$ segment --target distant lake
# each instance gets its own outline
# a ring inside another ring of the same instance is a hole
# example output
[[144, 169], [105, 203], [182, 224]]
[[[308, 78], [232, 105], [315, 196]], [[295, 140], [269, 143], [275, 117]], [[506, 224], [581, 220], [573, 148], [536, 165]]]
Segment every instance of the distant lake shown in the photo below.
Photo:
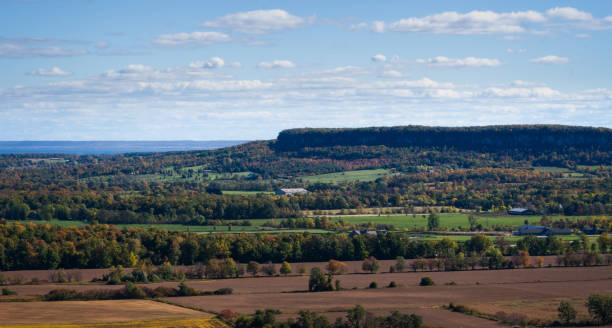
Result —
[[0, 154], [30, 154], [91, 154], [89, 155], [104, 154], [130, 153], [137, 152], [162, 152], [175, 151], [206, 150], [227, 147], [247, 142], [248, 141], [226, 140], [214, 140], [210, 141], [0, 141]]

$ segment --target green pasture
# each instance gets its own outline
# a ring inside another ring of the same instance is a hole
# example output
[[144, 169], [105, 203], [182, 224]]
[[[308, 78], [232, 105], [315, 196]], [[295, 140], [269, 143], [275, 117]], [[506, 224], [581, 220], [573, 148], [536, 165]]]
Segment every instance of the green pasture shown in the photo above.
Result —
[[[588, 178], [582, 173], [576, 172], [568, 168], [560, 167], [556, 167], [542, 166], [540, 167], [534, 167], [534, 170], [547, 173], [560, 173], [563, 177], [560, 179], [567, 180], [583, 180]], [[582, 166], [582, 168], [586, 168], [589, 166]]]
[[221, 180], [228, 180], [235, 179], [239, 177], [246, 177], [253, 172], [218, 173], [216, 172], [204, 172], [202, 166], [194, 166], [177, 169], [172, 168], [174, 167], [167, 167], [162, 170], [163, 173], [149, 174], [116, 175], [114, 175], [89, 177], [80, 179], [80, 182], [87, 182], [91, 180], [105, 182], [110, 182], [119, 179], [126, 179], [133, 182], [185, 182]]
[[225, 195], [248, 195], [267, 194], [274, 194], [274, 192], [268, 191], [242, 191], [228, 190], [224, 190], [223, 193]]
[[360, 181], [364, 182], [373, 181], [379, 178], [396, 174], [387, 169], [375, 169], [373, 170], [362, 170], [348, 171], [324, 174], [309, 176], [303, 176], [299, 177], [305, 182], [312, 183], [336, 183], [350, 181]]
[[[148, 229], [153, 227], [158, 229], [170, 231], [194, 232], [199, 234], [218, 233], [284, 233], [299, 233], [303, 232], [316, 233], [327, 233], [330, 231], [319, 229], [278, 229], [261, 226], [271, 220], [265, 219], [249, 220], [252, 226], [241, 226], [237, 225], [240, 221], [235, 221], [236, 225], [232, 225], [230, 230], [230, 225], [214, 226], [187, 225], [175, 224], [114, 224], [118, 227], [127, 229], [134, 228]], [[89, 224], [79, 221], [73, 221], [53, 220], [49, 221], [37, 220], [28, 220], [26, 221], [17, 221], [23, 224], [26, 224], [30, 222], [40, 224], [47, 224], [65, 226], [85, 226]], [[18, 222], [16, 221], [9, 221], [12, 222]]]
[[[427, 214], [420, 214], [414, 215], [411, 214], [407, 215], [392, 215], [370, 216], [340, 216], [331, 218], [332, 221], [337, 221], [341, 218], [346, 221], [352, 224], [366, 224], [370, 223], [377, 224], [390, 224], [399, 230], [407, 229], [410, 230], [420, 228], [427, 227]], [[525, 219], [530, 224], [536, 224], [540, 221], [541, 216], [476, 216], [478, 219], [477, 223], [481, 224], [485, 227], [502, 226], [508, 226], [517, 227], [525, 224]], [[440, 216], [440, 227], [452, 229], [461, 227], [468, 228], [469, 226], [468, 214], [460, 213], [441, 213]], [[570, 219], [575, 220], [582, 218], [586, 218], [586, 216], [571, 216]], [[566, 216], [552, 216], [551, 220], [558, 220]]]

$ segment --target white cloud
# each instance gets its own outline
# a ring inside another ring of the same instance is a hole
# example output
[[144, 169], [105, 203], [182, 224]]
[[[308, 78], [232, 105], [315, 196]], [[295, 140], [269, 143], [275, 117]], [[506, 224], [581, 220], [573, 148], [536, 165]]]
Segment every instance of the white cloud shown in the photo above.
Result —
[[18, 58], [41, 57], [52, 57], [75, 56], [88, 54], [86, 50], [75, 49], [54, 47], [32, 47], [16, 44], [5, 43], [7, 44], [0, 44], [0, 58]]
[[109, 47], [109, 43], [108, 42], [100, 41], [101, 42], [96, 42], [94, 45], [95, 47], [99, 49], [103, 49]]
[[260, 62], [257, 66], [260, 68], [264, 68], [268, 69], [273, 68], [294, 68], [296, 65], [292, 62], [288, 60], [276, 60], [269, 62], [263, 61], [265, 62]]
[[[390, 22], [382, 21], [373, 21], [369, 23], [352, 24], [351, 29], [358, 30], [367, 26], [374, 32], [378, 33], [391, 32], [408, 32], [440, 34], [474, 35], [497, 34], [503, 34], [506, 40], [518, 40], [517, 34], [528, 33], [536, 35], [548, 35], [553, 28], [561, 29], [569, 27], [576, 29], [599, 30], [612, 29], [611, 25], [607, 27], [606, 22], [612, 22], [612, 15], [602, 19], [595, 19], [592, 14], [572, 7], [556, 7], [542, 12], [532, 10], [508, 12], [501, 12], [474, 10], [466, 13], [451, 11], [443, 12], [420, 17], [409, 17]], [[561, 20], [566, 24], [558, 24]]]
[[231, 67], [236, 68], [241, 68], [242, 66], [242, 64], [241, 63], [236, 61], [237, 62], [232, 62], [230, 65]]
[[47, 69], [41, 68], [38, 69], [28, 73], [28, 75], [39, 76], [67, 76], [72, 74], [73, 73], [60, 69], [62, 68], [56, 67], [52, 67], [51, 69]]
[[524, 49], [518, 49], [508, 48], [507, 51], [507, 53], [524, 53], [528, 50]]
[[211, 44], [227, 42], [231, 41], [231, 38], [226, 34], [218, 32], [201, 32], [197, 31], [195, 32], [187, 33], [165, 34], [160, 35], [153, 40], [153, 42], [160, 45], [167, 46], [187, 45], [191, 44], [198, 45], [211, 45]]
[[576, 34], [575, 37], [577, 38], [584, 39], [592, 37], [589, 34], [585, 33], [578, 33], [580, 34]]
[[572, 7], [556, 7], [550, 9], [546, 11], [546, 14], [551, 17], [564, 19], [567, 20], [574, 20], [585, 21], [592, 20], [593, 16], [589, 13], [582, 11]]
[[223, 67], [225, 63], [223, 59], [219, 57], [214, 57], [206, 61], [201, 61], [191, 62], [189, 65], [190, 68], [199, 69], [203, 68], [207, 69], [211, 69]]
[[382, 78], [383, 77], [392, 78], [399, 78], [403, 77], [403, 74], [400, 72], [396, 70], [386, 70], [381, 73]]
[[375, 54], [371, 59], [372, 61], [377, 62], [385, 62], [387, 59], [385, 55], [381, 54]]
[[243, 33], [254, 34], [263, 34], [271, 32], [297, 28], [312, 23], [313, 18], [304, 18], [289, 14], [286, 10], [276, 9], [271, 10], [257, 10], [245, 12], [241, 12], [227, 15], [214, 20], [204, 22], [202, 26], [229, 29]]
[[[273, 138], [279, 130], [299, 125], [317, 127], [386, 125], [390, 124], [463, 125], [544, 123], [612, 126], [612, 90], [603, 88], [565, 93], [543, 83], [519, 81], [492, 84], [456, 83], [424, 77], [406, 79], [393, 71], [394, 67], [375, 68], [348, 66], [337, 67], [322, 71], [289, 70], [260, 79], [244, 79], [221, 73], [217, 70], [194, 70], [188, 66], [158, 68], [135, 64], [85, 78], [27, 86], [0, 89], [0, 119], [5, 129], [0, 129], [0, 138], [33, 139], [43, 137], [60, 139], [108, 138], [113, 139], [186, 139], [209, 138], [250, 139]], [[263, 117], [267, 119], [254, 122], [252, 117]]]
[[433, 58], [423, 59], [418, 59], [417, 62], [426, 64], [431, 67], [447, 67], [451, 68], [470, 67], [496, 67], [502, 64], [498, 59], [480, 58], [473, 57], [459, 58], [450, 58], [442, 56], [438, 56]]
[[503, 34], [520, 33], [525, 32], [525, 28], [521, 24], [525, 23], [542, 22], [547, 19], [541, 13], [534, 11], [529, 11], [502, 13], [498, 13], [491, 11], [479, 11], [475, 10], [464, 14], [455, 12], [447, 12], [421, 17], [415, 17], [405, 18], [394, 22], [388, 23], [381, 21], [376, 21], [371, 24], [371, 29], [378, 33], [389, 31], [400, 32], [417, 32], [439, 34]]
[[490, 96], [506, 98], [506, 97], [513, 98], [534, 98], [545, 97], [543, 98], [558, 97], [562, 95], [559, 91], [546, 87], [522, 88], [513, 87], [511, 88], [502, 88], [492, 87], [484, 90], [482, 93], [485, 96]]
[[531, 59], [531, 62], [541, 64], [566, 64], [570, 62], [569, 58], [565, 57], [562, 57], [554, 55], [549, 55], [545, 56]]

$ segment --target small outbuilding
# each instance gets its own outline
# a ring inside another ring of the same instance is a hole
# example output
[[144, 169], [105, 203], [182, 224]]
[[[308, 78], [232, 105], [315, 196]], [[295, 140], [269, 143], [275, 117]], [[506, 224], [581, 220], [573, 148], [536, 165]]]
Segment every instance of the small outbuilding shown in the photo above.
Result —
[[523, 208], [513, 208], [507, 211], [509, 212], [506, 212], [510, 215], [532, 215], [536, 214], [535, 212], [529, 209]]
[[275, 191], [276, 195], [285, 195], [289, 196], [299, 194], [307, 194], [308, 192], [306, 189], [302, 188], [282, 188], [284, 189], [279, 189]]

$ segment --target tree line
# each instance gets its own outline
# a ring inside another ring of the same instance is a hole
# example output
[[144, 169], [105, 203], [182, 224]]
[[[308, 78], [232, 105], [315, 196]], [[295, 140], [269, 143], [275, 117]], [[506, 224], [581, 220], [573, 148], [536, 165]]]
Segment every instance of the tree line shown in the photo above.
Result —
[[587, 252], [608, 252], [611, 243], [605, 234], [595, 250], [588, 247], [588, 239], [567, 243], [554, 236], [546, 238], [524, 237], [514, 247], [504, 238], [492, 239], [483, 235], [476, 235], [466, 242], [455, 242], [447, 238], [437, 241], [412, 240], [407, 233], [380, 233], [376, 235], [350, 236], [346, 234], [331, 234], [287, 233], [279, 234], [201, 235], [184, 232], [170, 232], [154, 228], [148, 230], [132, 228], [123, 230], [110, 225], [95, 225], [80, 227], [62, 227], [57, 225], [8, 223], [0, 221], [0, 270], [75, 268], [104, 268], [116, 266], [132, 267], [142, 261], [157, 265], [167, 262], [172, 265], [191, 265], [197, 263], [207, 263], [214, 259], [231, 258], [239, 263], [258, 262], [307, 262], [335, 260], [362, 260], [371, 256], [380, 259], [394, 259], [400, 256], [406, 258], [436, 258], [465, 257], [492, 252], [489, 257], [515, 254], [524, 249], [532, 255], [551, 255], [582, 251]]

